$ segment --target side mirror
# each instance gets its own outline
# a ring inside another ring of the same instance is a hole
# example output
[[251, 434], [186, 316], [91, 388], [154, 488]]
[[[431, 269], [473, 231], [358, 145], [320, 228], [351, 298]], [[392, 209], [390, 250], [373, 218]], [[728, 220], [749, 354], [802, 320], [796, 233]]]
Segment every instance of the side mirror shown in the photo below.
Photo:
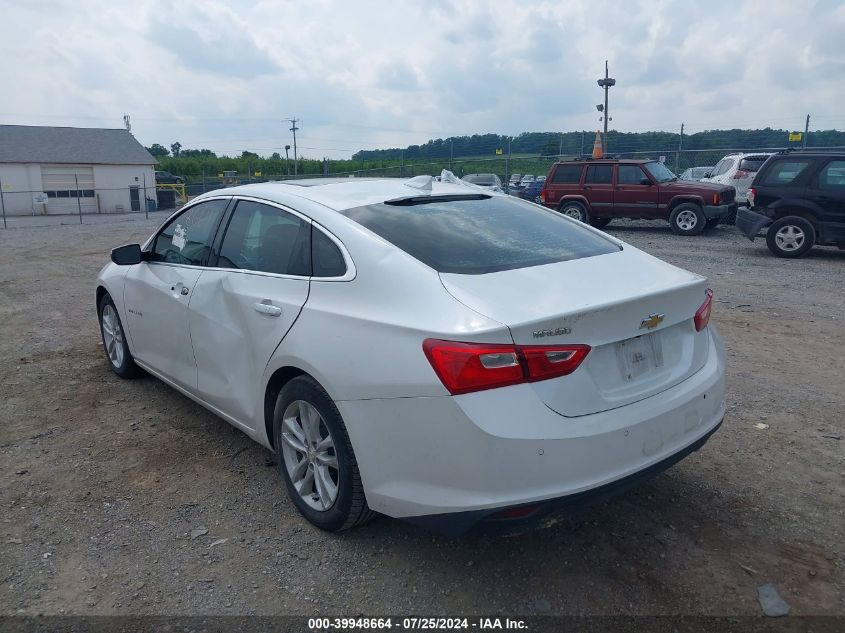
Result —
[[139, 244], [129, 244], [112, 249], [111, 254], [111, 261], [118, 265], [134, 265], [140, 263], [143, 259], [141, 248]]
[[653, 184], [651, 180], [648, 178], [643, 178], [640, 180], [640, 184], [643, 185], [649, 185], [649, 186]]
[[703, 177], [706, 178], [712, 177], [711, 176], [711, 172], [706, 172]]

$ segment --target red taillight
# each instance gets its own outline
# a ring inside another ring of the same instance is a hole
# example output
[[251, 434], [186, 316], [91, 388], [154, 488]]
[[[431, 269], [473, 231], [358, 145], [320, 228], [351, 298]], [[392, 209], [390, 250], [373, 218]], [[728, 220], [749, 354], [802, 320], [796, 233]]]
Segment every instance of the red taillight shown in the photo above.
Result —
[[718, 205], [719, 203], [720, 194], [717, 192], [712, 194], [712, 204], [714, 205]]
[[579, 366], [591, 348], [585, 345], [547, 346], [526, 346], [468, 343], [430, 339], [423, 341], [424, 352], [440, 380], [451, 394], [455, 395], [527, 382], [532, 382], [570, 374]]
[[741, 179], [750, 176], [750, 172], [749, 172], [742, 170], [737, 170], [733, 176], [733, 179]]
[[747, 198], [749, 208], [754, 206], [755, 197], [756, 193], [755, 189], [752, 187], [748, 189], [747, 194]]
[[694, 322], [696, 331], [701, 331], [708, 325], [711, 313], [713, 293], [711, 289], [707, 289], [706, 294], [706, 299], [696, 312], [694, 316]]
[[539, 195], [541, 203], [543, 203], [544, 204], [546, 200], [546, 193], [545, 189], [542, 189]]

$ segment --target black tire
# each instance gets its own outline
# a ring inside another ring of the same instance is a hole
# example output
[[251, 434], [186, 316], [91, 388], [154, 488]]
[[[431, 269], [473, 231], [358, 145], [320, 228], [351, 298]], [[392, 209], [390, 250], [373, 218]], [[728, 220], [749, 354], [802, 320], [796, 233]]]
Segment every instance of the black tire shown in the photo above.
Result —
[[585, 207], [580, 202], [565, 202], [558, 209], [561, 214], [578, 220], [584, 223], [589, 223], [589, 216]]
[[672, 232], [678, 235], [692, 236], [701, 234], [705, 229], [706, 223], [706, 219], [702, 210], [697, 204], [691, 203], [682, 203], [675, 207], [670, 216], [669, 221]]
[[596, 228], [602, 229], [610, 224], [613, 218], [600, 218], [594, 217], [590, 219], [590, 225]]
[[812, 224], [804, 218], [799, 216], [787, 216], [777, 220], [768, 227], [766, 234], [766, 242], [769, 249], [775, 256], [787, 258], [797, 258], [806, 255], [815, 244], [816, 232]]
[[[122, 378], [127, 379], [136, 377], [142, 372], [135, 362], [127, 345], [125, 331], [116, 308], [109, 294], [105, 293], [98, 304], [98, 315], [104, 352], [109, 365], [113, 372]], [[104, 326], [104, 312], [109, 308], [109, 316], [110, 326]], [[107, 335], [107, 327], [119, 335]], [[122, 353], [111, 346], [112, 342], [115, 346], [120, 345]]]
[[[274, 414], [274, 444], [277, 455], [277, 464], [285, 482], [289, 497], [302, 515], [315, 526], [325, 531], [336, 532], [363, 525], [377, 514], [368, 508], [357, 463], [345, 425], [334, 403], [319, 383], [309, 376], [299, 376], [289, 381], [282, 389], [277, 399]], [[283, 415], [288, 406], [297, 401], [304, 401], [314, 407], [322, 418], [322, 423], [328, 431], [334, 444], [334, 453], [337, 459], [337, 496], [329, 509], [319, 510], [310, 507], [294, 486], [285, 461], [282, 446]]]
[[721, 218], [714, 218], [706, 220], [705, 225], [705, 231], [711, 230], [717, 226], [721, 223]]

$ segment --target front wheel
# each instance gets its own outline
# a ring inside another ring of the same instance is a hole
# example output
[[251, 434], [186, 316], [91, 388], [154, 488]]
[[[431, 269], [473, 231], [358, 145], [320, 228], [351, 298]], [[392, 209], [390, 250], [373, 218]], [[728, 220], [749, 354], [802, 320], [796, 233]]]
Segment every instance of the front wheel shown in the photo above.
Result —
[[300, 376], [287, 383], [279, 394], [274, 413], [274, 443], [278, 457], [277, 462], [291, 499], [301, 514], [316, 527], [328, 531], [340, 531], [363, 524], [375, 516], [367, 504], [357, 464], [342, 418], [334, 403], [319, 383], [307, 376]]
[[683, 203], [674, 208], [671, 214], [669, 221], [672, 232], [678, 235], [692, 236], [701, 234], [705, 230], [706, 220], [702, 210], [698, 205], [691, 203]]
[[797, 258], [806, 254], [813, 247], [816, 237], [815, 229], [809, 221], [799, 216], [788, 216], [777, 220], [768, 228], [766, 235], [767, 246], [775, 256], [787, 258]]
[[566, 203], [560, 208], [559, 212], [563, 215], [580, 221], [586, 224], [589, 220], [587, 212], [584, 206], [576, 202], [569, 202], [571, 203]]
[[131, 378], [137, 376], [140, 372], [129, 350], [122, 324], [116, 308], [110, 296], [106, 293], [100, 301], [98, 308], [102, 340], [105, 353], [110, 366], [114, 373], [123, 378]]

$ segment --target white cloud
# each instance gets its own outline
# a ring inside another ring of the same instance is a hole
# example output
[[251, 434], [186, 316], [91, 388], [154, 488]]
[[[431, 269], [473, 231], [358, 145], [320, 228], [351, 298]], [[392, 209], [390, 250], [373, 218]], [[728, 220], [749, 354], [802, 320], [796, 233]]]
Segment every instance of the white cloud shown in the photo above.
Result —
[[119, 127], [123, 113], [131, 113], [135, 135], [145, 144], [174, 142], [233, 154], [247, 148], [265, 155], [290, 142], [285, 117], [301, 117], [299, 141], [306, 156], [344, 156], [360, 148], [404, 145], [456, 134], [592, 129], [600, 126], [595, 106], [603, 97], [595, 83], [607, 58], [618, 85], [611, 90], [612, 127], [625, 131], [675, 129], [684, 121], [687, 130], [762, 126], [800, 128], [806, 112], [823, 128], [845, 127], [840, 105], [845, 95], [845, 5], [832, 1], [719, 0], [698, 4], [679, 0], [558, 2], [408, 0], [401, 2], [259, 2], [143, 0], [107, 3], [80, 0], [4, 6], [0, 30], [0, 121], [12, 123]]

